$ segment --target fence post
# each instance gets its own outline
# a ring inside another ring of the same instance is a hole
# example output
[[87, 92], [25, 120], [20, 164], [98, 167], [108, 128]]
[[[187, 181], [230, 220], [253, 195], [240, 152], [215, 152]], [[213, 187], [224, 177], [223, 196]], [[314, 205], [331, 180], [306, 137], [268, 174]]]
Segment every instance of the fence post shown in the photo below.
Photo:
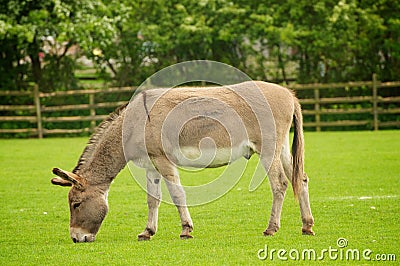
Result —
[[35, 105], [36, 113], [37, 126], [38, 138], [43, 138], [43, 130], [42, 123], [41, 110], [40, 97], [39, 92], [39, 88], [38, 84], [35, 84], [34, 87], [34, 101]]
[[321, 131], [320, 120], [320, 97], [319, 88], [315, 88], [314, 91], [314, 95], [315, 103], [314, 108], [315, 112], [315, 116], [316, 130], [317, 132]]
[[[89, 98], [90, 112], [90, 116], [93, 117], [96, 115], [96, 111], [94, 105], [95, 103], [94, 94], [89, 94]], [[90, 122], [90, 131], [93, 132], [94, 132], [96, 125], [96, 121], [92, 119]]]
[[373, 103], [373, 127], [376, 132], [379, 128], [378, 108], [378, 98], [377, 91], [378, 83], [376, 75], [376, 73], [373, 73], [372, 80], [373, 78], [372, 87], [372, 91], [373, 95], [372, 99]]

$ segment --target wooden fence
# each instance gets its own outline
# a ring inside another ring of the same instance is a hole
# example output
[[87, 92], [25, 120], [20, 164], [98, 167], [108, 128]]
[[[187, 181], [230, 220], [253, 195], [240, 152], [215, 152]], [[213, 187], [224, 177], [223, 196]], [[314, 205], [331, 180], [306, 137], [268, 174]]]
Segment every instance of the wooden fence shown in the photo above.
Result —
[[[12, 96], [16, 97], [29, 96], [33, 98], [33, 105], [0, 105], [0, 111], [14, 111], [14, 113], [23, 112], [23, 113], [30, 112], [32, 115], [26, 115], [0, 116], [0, 122], [12, 121], [15, 122], [26, 121], [31, 123], [33, 127], [26, 128], [8, 129], [0, 128], [0, 134], [21, 133], [37, 136], [42, 139], [44, 135], [60, 134], [77, 134], [87, 132], [93, 132], [98, 122], [103, 120], [109, 116], [106, 114], [97, 114], [98, 108], [109, 108], [113, 109], [128, 102], [131, 97], [126, 97], [122, 100], [118, 101], [102, 102], [95, 103], [96, 95], [103, 94], [116, 94], [127, 93], [133, 95], [134, 88], [130, 87], [101, 89], [93, 89], [75, 90], [46, 93], [39, 92], [38, 87], [35, 86], [32, 92], [0, 91], [0, 96]], [[79, 104], [57, 105], [47, 106], [43, 103], [46, 98], [61, 98], [67, 96], [72, 96], [77, 97], [84, 96], [88, 96], [88, 102], [84, 104]], [[83, 121], [90, 121], [90, 126], [78, 129], [65, 129], [61, 128], [53, 129], [45, 129], [44, 124], [48, 123], [71, 122], [81, 122]], [[70, 111], [71, 110], [89, 110], [89, 115], [65, 116], [58, 116], [56, 117], [48, 115], [54, 112]]]
[[[37, 86], [31, 91], [24, 92], [10, 91], [0, 91], [0, 97], [31, 97], [33, 104], [0, 105], [0, 136], [6, 134], [22, 134], [40, 137], [55, 134], [76, 134], [93, 131], [97, 123], [106, 118], [108, 114], [99, 114], [98, 109], [103, 108], [115, 108], [127, 102], [134, 91], [132, 87], [128, 88], [89, 89], [46, 93], [39, 92]], [[400, 127], [400, 81], [384, 83], [377, 81], [374, 74], [372, 81], [328, 84], [300, 84], [287, 86], [296, 91], [303, 107], [304, 123], [304, 128], [319, 131], [334, 128], [346, 129], [348, 127], [377, 130], [386, 127]], [[81, 97], [87, 99], [87, 103], [73, 104], [46, 105], [47, 99], [61, 98], [68, 97]], [[62, 124], [58, 122], [81, 122], [88, 121], [88, 126], [77, 129], [54, 128], [50, 129], [46, 128], [46, 124]], [[125, 92], [124, 98], [116, 101], [97, 101], [98, 95], [112, 94], [117, 95]], [[81, 111], [87, 114], [69, 116], [51, 116], [51, 113], [63, 111]], [[19, 127], [10, 129], [10, 123], [16, 123], [22, 121], [29, 122], [31, 126], [23, 128]], [[324, 97], [326, 90], [341, 91], [342, 95], [333, 97]], [[381, 90], [392, 88], [394, 93], [381, 94]], [[363, 96], [354, 95], [361, 87], [364, 91]], [[393, 115], [384, 121], [380, 121], [381, 116]], [[365, 96], [365, 90], [370, 91], [369, 95]], [[353, 113], [357, 118], [350, 118]], [[8, 123], [7, 129], [3, 124]], [[360, 120], [360, 113], [364, 118]]]
[[[307, 90], [312, 92], [312, 97], [308, 98], [299, 97], [303, 108], [303, 115], [305, 119], [304, 127], [311, 127], [320, 132], [321, 128], [325, 128], [342, 127], [340, 128], [362, 126], [365, 128], [376, 130], [387, 127], [400, 128], [400, 81], [388, 82], [383, 83], [377, 80], [374, 73], [372, 81], [340, 83], [322, 84], [302, 84], [287, 86], [299, 93]], [[346, 95], [339, 97], [321, 97], [323, 90], [339, 90], [346, 91]], [[369, 95], [365, 96], [353, 95], [349, 92], [356, 88], [358, 89], [362, 88], [369, 91]], [[340, 115], [344, 115], [348, 116], [352, 114], [358, 115], [365, 114], [363, 121], [358, 117], [355, 119], [340, 119]], [[314, 116], [313, 122], [307, 122], [306, 116]], [[381, 121], [380, 117], [391, 115], [391, 117], [385, 119], [385, 121]], [[335, 119], [321, 119], [331, 117], [335, 115]], [[386, 88], [386, 94], [379, 93]], [[311, 105], [312, 108], [305, 109], [306, 105]]]

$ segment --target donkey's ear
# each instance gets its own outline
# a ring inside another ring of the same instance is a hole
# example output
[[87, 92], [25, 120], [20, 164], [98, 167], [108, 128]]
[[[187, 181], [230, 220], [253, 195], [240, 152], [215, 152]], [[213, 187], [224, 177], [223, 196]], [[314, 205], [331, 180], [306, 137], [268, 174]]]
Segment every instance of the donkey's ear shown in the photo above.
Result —
[[72, 183], [61, 178], [58, 177], [56, 178], [51, 179], [51, 183], [55, 185], [64, 186], [72, 186]]
[[[78, 189], [82, 189], [83, 187], [83, 182], [81, 182], [81, 178], [77, 175], [73, 173], [68, 172], [58, 168], [53, 168], [53, 170], [52, 172], [61, 178], [55, 178], [55, 181], [56, 183], [53, 182], [54, 178], [52, 181], [53, 184], [61, 185], [61, 183], [64, 185], [65, 186], [69, 186], [65, 183], [68, 183], [77, 187]], [[62, 180], [60, 183], [60, 179]]]

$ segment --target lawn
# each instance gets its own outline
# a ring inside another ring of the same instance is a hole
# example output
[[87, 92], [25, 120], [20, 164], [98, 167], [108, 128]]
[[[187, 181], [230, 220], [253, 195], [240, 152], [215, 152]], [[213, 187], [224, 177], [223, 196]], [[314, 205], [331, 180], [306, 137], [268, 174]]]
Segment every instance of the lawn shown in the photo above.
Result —
[[[385, 265], [398, 263], [400, 257], [400, 131], [388, 131], [370, 132], [353, 132], [306, 133], [306, 170], [310, 179], [310, 198], [315, 221], [316, 237], [302, 236], [299, 208], [290, 189], [287, 194], [283, 209], [280, 231], [274, 237], [264, 237], [262, 233], [268, 222], [272, 198], [268, 181], [264, 182], [255, 192], [248, 192], [251, 170], [257, 163], [256, 157], [252, 158], [243, 177], [231, 191], [221, 198], [205, 205], [190, 208], [195, 228], [193, 233], [194, 239], [183, 241], [179, 239], [180, 229], [179, 217], [175, 207], [165, 203], [161, 205], [159, 217], [159, 231], [150, 242], [137, 242], [137, 236], [144, 228], [147, 218], [146, 194], [137, 184], [126, 168], [122, 171], [112, 185], [109, 195], [110, 211], [93, 243], [74, 244], [69, 237], [69, 212], [67, 202], [67, 188], [50, 185], [51, 169], [56, 166], [70, 171], [75, 165], [88, 138], [0, 140], [0, 196], [1, 200], [0, 217], [0, 265], [68, 265], [75, 264], [170, 265], [189, 264], [193, 265], [260, 264], [281, 262], [284, 258], [297, 264], [309, 264], [314, 262], [311, 249], [316, 252], [315, 260], [328, 264], [351, 263], [370, 265], [377, 264], [377, 259], [393, 260], [395, 254], [397, 262], [378, 262]], [[186, 172], [182, 174], [184, 178], [218, 175], [219, 169], [191, 174]], [[340, 248], [337, 243], [338, 238], [347, 239], [347, 246]], [[350, 253], [359, 251], [360, 260], [353, 260]], [[299, 261], [292, 260], [298, 253]], [[363, 254], [372, 260], [365, 260]], [[257, 257], [266, 257], [263, 261]]]

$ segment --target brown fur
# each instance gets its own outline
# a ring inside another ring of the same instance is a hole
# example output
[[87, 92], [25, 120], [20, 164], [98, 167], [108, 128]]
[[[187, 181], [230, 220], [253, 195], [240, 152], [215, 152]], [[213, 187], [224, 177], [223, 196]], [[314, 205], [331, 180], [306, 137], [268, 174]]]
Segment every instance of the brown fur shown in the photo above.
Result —
[[294, 132], [292, 148], [293, 163], [293, 167], [292, 184], [295, 197], [298, 198], [301, 189], [301, 185], [304, 177], [304, 147], [303, 124], [303, 120], [301, 111], [301, 107], [296, 98], [295, 102], [295, 106], [293, 118]]
[[[273, 202], [269, 224], [264, 234], [272, 235], [280, 228], [280, 217], [282, 205], [289, 179], [292, 183], [294, 194], [299, 200], [303, 224], [302, 233], [313, 234], [312, 228], [314, 221], [311, 212], [308, 195], [308, 179], [304, 171], [304, 142], [300, 104], [291, 91], [278, 85], [262, 82], [247, 82], [226, 87], [194, 88], [180, 88], [168, 90], [151, 90], [143, 92], [134, 98], [129, 105], [122, 106], [100, 125], [89, 141], [72, 173], [55, 168], [54, 173], [60, 177], [52, 179], [52, 184], [72, 187], [69, 193], [70, 216], [70, 234], [74, 242], [88, 242], [93, 241], [108, 210], [107, 195], [111, 182], [129, 159], [147, 170], [147, 197], [149, 210], [148, 221], [144, 231], [138, 236], [138, 240], [147, 240], [157, 232], [158, 209], [161, 199], [160, 179], [164, 178], [172, 198], [180, 214], [182, 226], [181, 238], [190, 238], [193, 225], [187, 206], [185, 193], [181, 185], [176, 165], [200, 167], [217, 167], [227, 164], [241, 156], [248, 159], [254, 153], [258, 153], [268, 175], [273, 195]], [[183, 149], [190, 154], [200, 153], [200, 145], [204, 139], [212, 139], [214, 144], [203, 142], [205, 150], [215, 147], [218, 154], [204, 166], [204, 161], [187, 160], [175, 151]], [[293, 120], [294, 134], [292, 149], [293, 157], [290, 153], [289, 132]], [[235, 157], [226, 158], [223, 149], [231, 149], [231, 154], [236, 153]]]

